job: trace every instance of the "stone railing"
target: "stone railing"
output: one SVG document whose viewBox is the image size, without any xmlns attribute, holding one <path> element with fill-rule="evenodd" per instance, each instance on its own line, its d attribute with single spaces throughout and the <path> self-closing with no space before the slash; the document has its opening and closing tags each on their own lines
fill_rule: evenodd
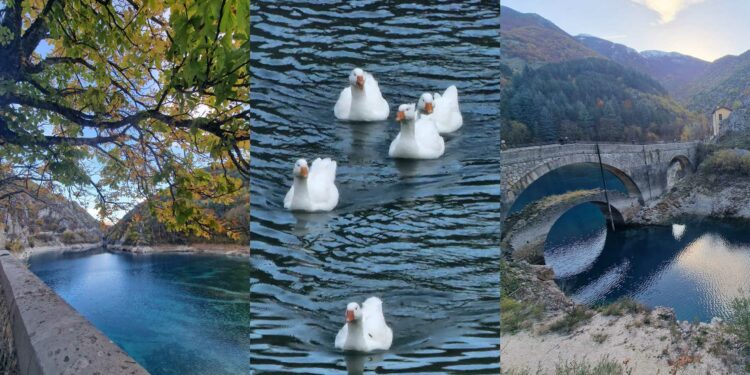
<svg viewBox="0 0 750 375">
<path fill-rule="evenodd" d="M 15 351 L 8 359 L 3 359 L 4 365 L 17 368 L 5 369 L 5 373 L 35 374 L 149 374 L 140 365 L 83 317 L 7 251 L 0 251 L 0 287 L 2 291 L 0 318 L 4 318 L 2 324 L 3 337 L 2 342 L 3 350 Z"/>
</svg>

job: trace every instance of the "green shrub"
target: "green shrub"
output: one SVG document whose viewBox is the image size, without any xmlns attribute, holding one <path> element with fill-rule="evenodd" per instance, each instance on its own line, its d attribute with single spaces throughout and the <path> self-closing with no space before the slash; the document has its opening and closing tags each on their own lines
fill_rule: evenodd
<svg viewBox="0 0 750 375">
<path fill-rule="evenodd" d="M 623 297 L 612 303 L 605 305 L 597 307 L 597 310 L 606 316 L 622 316 L 628 314 L 640 313 L 647 312 L 648 308 L 644 305 L 636 301 L 630 297 Z"/>
<path fill-rule="evenodd" d="M 501 320 L 501 331 L 503 335 L 515 333 L 522 329 L 530 328 L 533 322 L 541 317 L 544 309 L 542 305 L 534 303 L 523 303 L 506 296 L 502 296 L 500 306 Z"/>
<path fill-rule="evenodd" d="M 590 319 L 594 315 L 590 310 L 583 306 L 578 305 L 573 308 L 574 309 L 562 318 L 552 323 L 549 327 L 550 331 L 564 334 L 568 334 L 576 328 Z"/>
<path fill-rule="evenodd" d="M 504 375 L 538 375 L 542 374 L 541 368 L 535 372 L 531 372 L 531 370 L 527 369 L 512 369 L 504 370 L 506 369 L 501 369 L 501 374 Z"/>
<path fill-rule="evenodd" d="M 501 258 L 500 263 L 500 278 L 501 296 L 508 296 L 513 295 L 520 285 L 517 277 L 514 271 L 511 267 L 506 260 Z"/>
<path fill-rule="evenodd" d="M 750 297 L 743 295 L 744 296 L 737 297 L 732 300 L 730 304 L 730 312 L 728 328 L 730 332 L 736 335 L 745 349 L 750 349 Z"/>
<path fill-rule="evenodd" d="M 701 172 L 715 175 L 724 174 L 750 176 L 750 153 L 741 154 L 738 150 L 722 149 L 710 154 L 701 165 Z"/>
<path fill-rule="evenodd" d="M 599 344 L 601 344 L 605 342 L 608 338 L 608 336 L 607 334 L 603 334 L 599 333 L 597 334 L 592 334 L 591 336 L 593 341 Z"/>
<path fill-rule="evenodd" d="M 544 311 L 544 306 L 537 303 L 524 303 L 513 298 L 517 293 L 521 285 L 516 273 L 518 269 L 510 265 L 507 260 L 501 258 L 500 265 L 500 282 L 501 292 L 500 309 L 501 331 L 503 335 L 508 334 L 513 334 L 522 329 L 530 328 L 534 320 L 538 320 L 542 315 Z"/>
<path fill-rule="evenodd" d="M 39 233 L 34 236 L 36 240 L 37 240 L 43 243 L 48 243 L 53 241 L 55 239 L 54 238 L 51 234 L 47 233 Z"/>
<path fill-rule="evenodd" d="M 633 373 L 633 369 L 606 356 L 593 364 L 583 360 L 572 360 L 556 364 L 554 374 L 557 375 L 629 375 Z M 529 368 L 524 369 L 504 369 L 500 372 L 505 375 L 539 375 L 545 373 L 540 369 L 533 373 Z"/>
<path fill-rule="evenodd" d="M 22 241 L 17 240 L 13 240 L 7 241 L 5 244 L 5 249 L 11 252 L 16 253 L 20 252 L 23 250 L 23 246 L 21 242 Z"/>
<path fill-rule="evenodd" d="M 632 374 L 632 370 L 614 360 L 610 359 L 607 357 L 602 357 L 595 365 L 585 361 L 578 361 L 574 360 L 556 365 L 555 375 L 617 375 Z"/>
<path fill-rule="evenodd" d="M 717 145 L 713 144 L 707 144 L 700 142 L 697 147 L 696 157 L 696 161 L 699 166 L 710 156 L 716 151 L 720 149 Z"/>
<path fill-rule="evenodd" d="M 62 235 L 61 239 L 64 244 L 71 244 L 76 242 L 77 237 L 75 233 L 69 230 L 66 230 L 66 231 L 62 233 Z"/>
</svg>

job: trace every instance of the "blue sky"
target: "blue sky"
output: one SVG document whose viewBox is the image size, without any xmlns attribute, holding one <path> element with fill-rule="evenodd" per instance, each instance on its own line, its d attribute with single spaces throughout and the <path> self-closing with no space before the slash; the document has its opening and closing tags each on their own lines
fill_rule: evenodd
<svg viewBox="0 0 750 375">
<path fill-rule="evenodd" d="M 729 54 L 738 55 L 750 49 L 750 22 L 746 21 L 750 13 L 750 1 L 745 0 L 548 0 L 501 0 L 501 4 L 525 13 L 536 13 L 548 19 L 572 35 L 589 34 L 627 45 L 639 51 L 648 50 L 674 51 L 711 61 Z"/>
</svg>

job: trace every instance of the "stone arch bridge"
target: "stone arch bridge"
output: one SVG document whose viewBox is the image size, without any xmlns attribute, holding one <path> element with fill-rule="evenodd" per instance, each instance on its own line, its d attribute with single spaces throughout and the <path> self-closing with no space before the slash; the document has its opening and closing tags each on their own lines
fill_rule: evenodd
<svg viewBox="0 0 750 375">
<path fill-rule="evenodd" d="M 519 223 L 519 215 L 508 215 L 516 199 L 528 186 L 548 172 L 566 166 L 580 164 L 599 164 L 600 156 L 603 168 L 611 172 L 622 181 L 627 190 L 627 194 L 609 190 L 610 203 L 613 208 L 613 220 L 626 224 L 642 205 L 661 196 L 678 178 L 694 171 L 697 160 L 697 142 L 640 145 L 630 144 L 599 144 L 599 156 L 596 144 L 574 144 L 535 146 L 506 150 L 501 152 L 501 187 L 502 191 L 501 216 L 504 220 L 502 236 L 513 251 L 528 245 L 543 243 L 550 228 L 563 213 L 575 205 L 590 202 L 598 205 L 609 214 L 603 191 L 589 192 L 572 197 L 568 196 L 556 206 L 545 203 L 546 214 L 529 212 L 526 208 L 520 213 L 526 217 Z M 531 210 L 536 206 L 529 204 Z"/>
</svg>

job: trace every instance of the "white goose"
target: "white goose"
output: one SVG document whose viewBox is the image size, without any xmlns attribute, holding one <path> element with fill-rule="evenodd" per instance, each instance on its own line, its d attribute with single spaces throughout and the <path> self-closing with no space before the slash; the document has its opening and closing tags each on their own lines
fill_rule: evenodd
<svg viewBox="0 0 750 375">
<path fill-rule="evenodd" d="M 446 89 L 443 95 L 437 93 L 433 94 L 427 93 L 422 94 L 418 102 L 418 108 L 421 115 L 433 119 L 435 122 L 438 130 L 441 134 L 453 132 L 459 129 L 462 125 L 463 121 L 458 102 L 458 92 L 456 86 L 452 85 Z"/>
<path fill-rule="evenodd" d="M 337 102 L 334 108 L 334 113 L 337 119 L 352 121 L 382 121 L 387 119 L 390 110 L 387 101 L 383 98 L 376 80 L 372 75 L 359 68 L 355 68 L 349 75 L 349 80 L 350 86 L 343 89 Z"/>
<path fill-rule="evenodd" d="M 357 302 L 348 303 L 346 313 L 346 323 L 340 330 L 335 339 L 335 348 L 347 351 L 369 352 L 377 350 L 388 350 L 392 344 L 393 334 L 391 328 L 386 324 L 382 309 L 382 301 L 376 297 L 370 297 L 360 306 Z"/>
<path fill-rule="evenodd" d="M 402 104 L 399 108 L 396 119 L 400 123 L 401 129 L 398 135 L 392 142 L 389 149 L 389 156 L 393 158 L 420 159 L 434 159 L 439 157 L 444 153 L 445 147 L 444 140 L 440 135 L 433 120 L 425 117 L 416 120 L 416 112 L 414 104 Z"/>
<path fill-rule="evenodd" d="M 294 181 L 292 186 L 284 198 L 284 208 L 294 211 L 305 211 L 309 212 L 324 211 L 330 211 L 337 206 L 339 198 L 338 190 L 335 184 L 336 166 L 336 162 L 328 158 L 323 159 L 317 158 L 312 162 L 312 167 L 308 169 L 307 163 L 305 159 L 300 159 L 295 163 L 293 171 L 294 177 Z"/>
</svg>

